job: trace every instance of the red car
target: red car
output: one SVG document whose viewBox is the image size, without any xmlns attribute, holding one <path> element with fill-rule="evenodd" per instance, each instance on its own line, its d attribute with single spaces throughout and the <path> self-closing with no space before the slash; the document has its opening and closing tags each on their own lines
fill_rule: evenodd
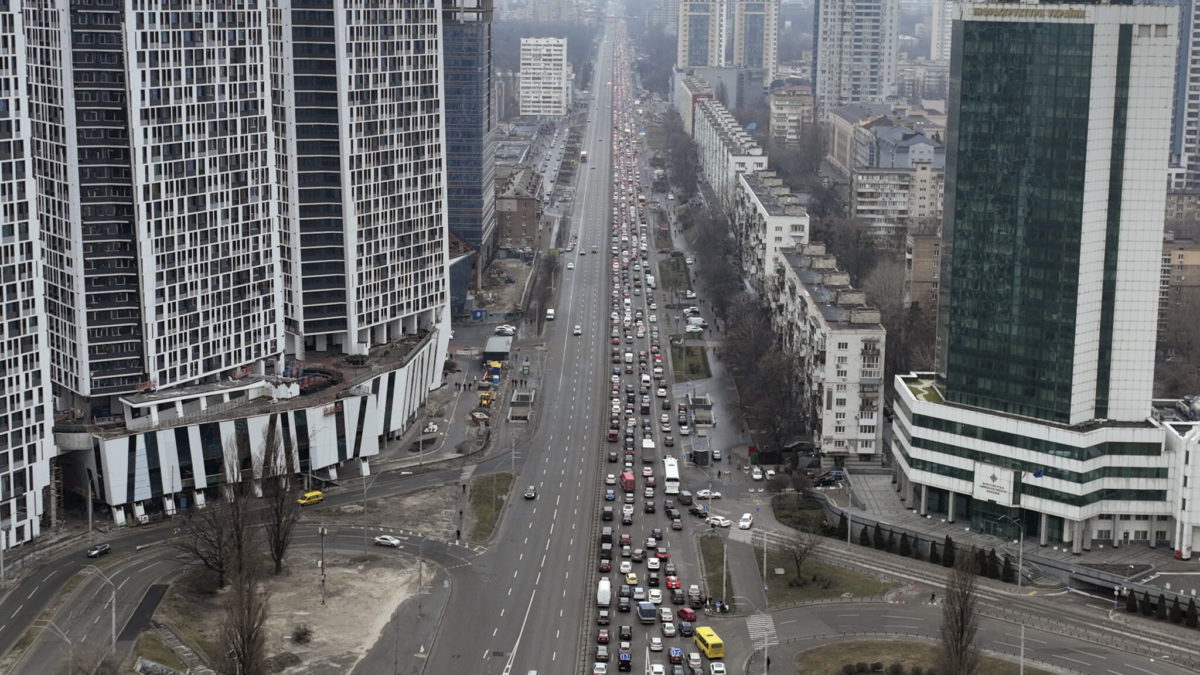
<svg viewBox="0 0 1200 675">
<path fill-rule="evenodd" d="M 657 549 L 654 556 L 661 560 L 665 560 L 669 559 L 670 555 L 668 551 L 664 549 Z"/>
<path fill-rule="evenodd" d="M 676 613 L 677 616 L 681 621 L 696 622 L 696 613 L 694 609 L 688 608 L 680 608 Z"/>
<path fill-rule="evenodd" d="M 599 644 L 608 644 L 610 641 L 610 634 L 608 628 L 600 628 L 597 633 L 596 642 Z"/>
<path fill-rule="evenodd" d="M 611 563 L 609 559 L 601 559 L 598 567 L 598 571 L 604 573 L 611 571 Z"/>
<path fill-rule="evenodd" d="M 677 589 L 681 587 L 680 582 L 677 576 L 667 576 L 665 581 L 667 589 Z"/>
</svg>

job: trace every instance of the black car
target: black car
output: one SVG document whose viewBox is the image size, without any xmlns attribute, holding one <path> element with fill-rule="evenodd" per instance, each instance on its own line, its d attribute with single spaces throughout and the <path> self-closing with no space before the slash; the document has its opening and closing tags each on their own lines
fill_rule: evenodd
<svg viewBox="0 0 1200 675">
<path fill-rule="evenodd" d="M 537 495 L 536 487 L 531 485 L 527 487 L 524 493 L 524 498 L 528 500 L 536 499 Z"/>
<path fill-rule="evenodd" d="M 681 589 L 676 588 L 674 589 L 670 589 L 670 599 L 673 605 L 684 605 L 686 601 L 685 595 Z"/>
<path fill-rule="evenodd" d="M 669 399 L 663 398 L 661 404 L 661 409 L 668 412 L 671 408 L 671 403 Z"/>
<path fill-rule="evenodd" d="M 610 450 L 607 455 L 607 459 L 609 463 L 616 463 L 619 459 L 618 453 L 614 450 Z"/>
<path fill-rule="evenodd" d="M 650 514 L 651 513 L 655 513 L 656 510 L 654 502 L 647 500 L 644 504 L 644 513 Z"/>
<path fill-rule="evenodd" d="M 679 622 L 677 627 L 679 635 L 685 637 L 691 637 L 694 633 L 694 628 L 691 622 L 684 621 Z"/>
<path fill-rule="evenodd" d="M 632 515 L 623 513 L 622 522 L 623 525 L 633 525 L 633 520 Z"/>
<path fill-rule="evenodd" d="M 610 611 L 607 609 L 600 609 L 598 613 L 597 620 L 597 624 L 603 626 L 609 625 L 610 619 Z"/>
<path fill-rule="evenodd" d="M 631 600 L 627 597 L 619 597 L 618 600 L 618 611 L 624 613 L 629 613 L 631 610 Z"/>
<path fill-rule="evenodd" d="M 110 553 L 111 549 L 110 545 L 106 543 L 95 544 L 87 550 L 87 558 L 97 558 Z"/>
<path fill-rule="evenodd" d="M 681 515 L 677 509 L 673 508 L 665 509 L 665 512 L 669 519 L 673 521 L 675 520 L 679 520 Z"/>
<path fill-rule="evenodd" d="M 619 628 L 619 640 L 624 641 L 628 641 L 632 640 L 632 630 L 631 626 L 627 625 L 621 625 Z"/>
<path fill-rule="evenodd" d="M 652 528 L 649 536 L 657 540 L 663 540 L 663 532 L 661 528 Z"/>
<path fill-rule="evenodd" d="M 602 521 L 612 521 L 614 517 L 614 509 L 610 506 L 605 506 L 602 511 Z"/>
<path fill-rule="evenodd" d="M 673 562 L 667 562 L 663 567 L 662 572 L 667 576 L 677 576 L 677 568 Z"/>
<path fill-rule="evenodd" d="M 651 571 L 647 573 L 646 583 L 648 587 L 658 587 L 660 584 L 660 578 L 658 572 Z"/>
</svg>

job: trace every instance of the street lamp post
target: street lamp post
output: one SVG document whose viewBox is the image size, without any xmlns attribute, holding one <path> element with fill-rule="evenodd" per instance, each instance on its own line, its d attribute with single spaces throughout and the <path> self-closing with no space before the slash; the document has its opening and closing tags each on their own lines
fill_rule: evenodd
<svg viewBox="0 0 1200 675">
<path fill-rule="evenodd" d="M 1001 515 L 999 519 L 1008 521 L 1019 528 L 1020 538 L 1018 542 L 1018 554 L 1017 581 L 1018 591 L 1020 591 L 1022 586 L 1023 552 L 1023 544 L 1025 537 L 1025 528 L 1023 522 L 1006 515 Z"/>
<path fill-rule="evenodd" d="M 109 585 L 111 591 L 110 602 L 110 608 L 111 648 L 115 649 L 116 636 L 115 623 L 115 609 L 116 587 L 112 579 L 95 565 L 86 565 L 84 569 L 89 569 L 99 575 L 103 582 Z"/>
<path fill-rule="evenodd" d="M 319 525 L 319 533 L 321 540 L 321 558 L 319 563 L 320 571 L 321 605 L 326 605 L 326 576 L 324 554 L 325 549 L 324 544 L 324 540 L 327 533 L 327 528 L 323 525 Z"/>
</svg>

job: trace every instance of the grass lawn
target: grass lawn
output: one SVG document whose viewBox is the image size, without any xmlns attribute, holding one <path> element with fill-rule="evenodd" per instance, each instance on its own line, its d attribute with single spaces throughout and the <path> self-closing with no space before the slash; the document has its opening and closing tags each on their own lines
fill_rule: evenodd
<svg viewBox="0 0 1200 675">
<path fill-rule="evenodd" d="M 138 657 L 142 657 L 164 666 L 183 672 L 187 671 L 187 665 L 154 634 L 147 632 L 139 636 L 133 651 L 131 663 L 136 663 Z"/>
<path fill-rule="evenodd" d="M 894 585 L 867 576 L 811 560 L 806 561 L 801 568 L 801 577 L 806 583 L 802 586 L 793 586 L 788 583 L 795 578 L 794 560 L 785 550 L 767 549 L 767 596 L 771 605 L 796 603 L 817 600 L 839 598 L 847 594 L 857 598 L 880 596 Z M 762 546 L 755 546 L 755 559 L 762 560 Z M 775 569 L 784 569 L 783 575 L 775 575 Z M 813 581 L 814 575 L 818 581 Z"/>
<path fill-rule="evenodd" d="M 655 243 L 656 249 L 663 249 L 661 248 L 673 249 L 673 241 L 669 231 L 669 229 L 655 228 Z"/>
<path fill-rule="evenodd" d="M 797 493 L 773 495 L 771 502 L 775 518 L 783 524 L 798 530 L 816 530 L 824 521 L 824 512 L 820 502 L 810 498 L 801 496 Z"/>
<path fill-rule="evenodd" d="M 711 376 L 711 372 L 708 362 L 705 348 L 696 346 L 682 346 L 671 343 L 671 360 L 674 380 L 676 383 L 707 378 Z"/>
<path fill-rule="evenodd" d="M 658 281 L 660 289 L 668 293 L 681 292 L 691 288 L 683 257 L 668 257 L 658 263 L 659 276 Z"/>
<path fill-rule="evenodd" d="M 469 538 L 478 542 L 484 542 L 491 537 L 505 502 L 508 497 L 514 478 L 512 474 L 506 472 L 473 477 L 470 489 L 470 508 L 473 523 Z"/>
<path fill-rule="evenodd" d="M 704 535 L 699 538 L 700 551 L 704 566 L 705 574 L 703 592 L 717 600 L 721 600 L 722 586 L 722 572 L 724 568 L 724 548 L 723 537 L 715 535 Z M 737 611 L 733 598 L 736 594 L 736 590 L 733 585 L 732 578 L 727 569 L 725 576 L 725 594 L 731 611 Z"/>
<path fill-rule="evenodd" d="M 926 670 L 934 665 L 936 656 L 936 646 L 922 642 L 883 641 L 852 641 L 825 645 L 795 654 L 793 663 L 795 675 L 835 675 L 842 672 L 842 667 L 848 663 L 866 663 L 881 662 L 886 670 L 892 663 L 898 663 L 905 667 L 903 672 L 908 673 L 911 666 L 917 665 Z M 1019 664 L 994 658 L 982 657 L 977 675 L 1017 675 L 1020 671 Z M 1029 675 L 1052 675 L 1049 672 L 1026 665 L 1023 672 Z"/>
</svg>

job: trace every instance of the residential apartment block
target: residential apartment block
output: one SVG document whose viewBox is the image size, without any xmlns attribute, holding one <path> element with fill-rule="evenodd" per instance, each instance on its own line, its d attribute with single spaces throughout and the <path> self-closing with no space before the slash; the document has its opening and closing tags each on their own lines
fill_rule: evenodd
<svg viewBox="0 0 1200 675">
<path fill-rule="evenodd" d="M 680 70 L 696 67 L 721 67 L 725 65 L 725 40 L 726 0 L 677 0 L 677 15 L 678 23 L 676 68 Z"/>
<path fill-rule="evenodd" d="M 829 118 L 828 131 L 827 158 L 836 170 L 846 176 L 859 168 L 912 168 L 916 162 L 929 162 L 935 170 L 943 170 L 945 162 L 945 151 L 942 141 L 945 130 L 945 119 L 925 111 L 916 111 L 905 106 L 879 105 L 846 105 L 833 111 Z"/>
<path fill-rule="evenodd" d="M 729 65 L 736 67 L 759 68 L 766 71 L 764 81 L 769 85 L 778 76 L 778 45 L 780 0 L 728 0 L 732 14 L 732 55 Z"/>
<path fill-rule="evenodd" d="M 942 251 L 936 371 L 896 377 L 894 452 L 897 485 L 903 498 L 923 515 L 937 513 L 981 532 L 1010 537 L 1020 532 L 1074 550 L 1170 539 L 1179 557 L 1189 557 L 1197 519 L 1182 501 L 1190 491 L 1182 477 L 1194 472 L 1195 430 L 1179 429 L 1152 396 L 1172 89 L 1178 8 L 1159 5 L 1036 5 L 1036 11 L 1012 11 L 1012 3 L 967 3 L 955 5 L 953 79 Z M 1049 91 L 1036 85 L 1051 73 L 1058 85 Z M 1026 212 L 1025 204 L 1045 204 L 1048 208 Z"/>
<path fill-rule="evenodd" d="M 711 86 L 701 77 L 694 75 L 687 75 L 677 79 L 677 84 L 673 89 L 675 96 L 674 105 L 681 118 L 684 130 L 690 136 L 694 136 L 695 130 L 695 122 L 699 103 L 704 100 L 711 100 L 716 98 Z"/>
<path fill-rule="evenodd" d="M 1161 265 L 1158 312 L 1158 323 L 1160 331 L 1167 327 L 1167 321 L 1170 315 L 1181 313 L 1185 316 L 1194 316 L 1200 309 L 1200 242 L 1193 239 L 1176 238 L 1169 230 L 1164 236 Z"/>
<path fill-rule="evenodd" d="M 760 147 L 720 102 L 715 100 L 700 100 L 696 107 L 694 136 L 701 165 L 709 182 L 726 212 L 732 212 L 734 204 L 738 174 L 767 169 L 767 156 Z"/>
<path fill-rule="evenodd" d="M 268 430 L 282 441 L 289 469 L 317 481 L 335 479 L 344 466 L 365 474 L 380 445 L 413 424 L 430 388 L 440 383 L 447 345 L 445 182 L 440 3 L 415 0 L 381 9 L 352 0 L 331 0 L 298 8 L 265 3 L 126 6 L 109 0 L 50 3 L 25 8 L 34 179 L 45 247 L 46 315 L 57 408 L 55 481 L 65 490 L 106 503 L 117 525 L 204 504 L 260 462 Z"/>
<path fill-rule="evenodd" d="M 541 37 L 540 38 L 521 38 L 519 99 L 521 115 L 537 117 L 563 117 L 569 113 L 572 99 L 571 91 L 573 78 L 571 66 L 567 59 L 567 38 Z"/>
<path fill-rule="evenodd" d="M 850 216 L 865 223 L 869 235 L 893 247 L 903 246 L 905 233 L 914 225 L 940 223 L 943 210 L 944 172 L 933 168 L 932 162 L 917 162 L 910 168 L 857 169 L 851 173 Z"/>
<path fill-rule="evenodd" d="M 810 240 L 810 217 L 799 197 L 793 193 L 773 171 L 744 172 L 738 176 L 738 187 L 732 217 L 732 229 L 741 259 L 740 264 L 744 281 L 761 296 L 765 294 L 768 276 L 776 272 L 776 261 L 780 250 L 805 246 Z"/>
<path fill-rule="evenodd" d="M 929 60 L 939 62 L 948 64 L 951 58 L 952 38 L 954 14 L 954 0 L 932 0 L 932 12 L 930 28 L 930 49 Z"/>
<path fill-rule="evenodd" d="M 898 22 L 899 4 L 892 0 L 829 0 L 818 3 L 816 46 L 816 93 L 820 120 L 825 121 L 834 108 L 856 103 L 882 103 L 895 95 L 899 42 Z"/>
<path fill-rule="evenodd" d="M 799 146 L 805 134 L 815 123 L 815 100 L 810 88 L 794 86 L 773 90 L 768 95 L 769 119 L 769 137 L 773 146 Z"/>
<path fill-rule="evenodd" d="M 877 462 L 881 449 L 885 334 L 878 309 L 868 304 L 864 293 L 850 286 L 848 274 L 838 269 L 836 259 L 818 242 L 779 252 L 775 272 L 767 285 L 766 299 L 772 313 L 772 324 L 782 347 L 795 364 L 794 378 L 799 394 L 801 414 L 825 466 L 843 466 L 860 462 Z"/>
<path fill-rule="evenodd" d="M 0 11 L 0 141 L 0 151 L 5 159 L 0 168 L 0 194 L 4 197 L 0 215 L 0 293 L 5 300 L 4 320 L 0 327 L 0 392 L 4 399 L 0 411 L 0 551 L 29 541 L 41 534 L 43 512 L 52 523 L 62 516 L 57 511 L 61 486 L 51 488 L 51 459 L 55 453 L 51 432 L 53 418 L 50 367 L 50 337 L 44 303 L 43 248 L 35 198 L 36 190 L 30 159 L 31 137 L 30 110 L 27 85 L 26 42 L 21 3 L 8 3 Z"/>
<path fill-rule="evenodd" d="M 919 306 L 923 309 L 936 312 L 939 290 L 942 239 L 939 227 L 937 231 L 928 232 L 910 230 L 906 236 L 905 257 L 905 274 L 903 300 L 905 307 Z"/>
</svg>

